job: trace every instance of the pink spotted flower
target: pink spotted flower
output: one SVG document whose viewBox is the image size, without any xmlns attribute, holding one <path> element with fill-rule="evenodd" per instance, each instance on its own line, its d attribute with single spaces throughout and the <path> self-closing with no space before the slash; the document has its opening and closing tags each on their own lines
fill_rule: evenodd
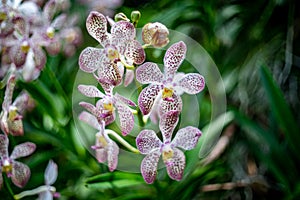
<svg viewBox="0 0 300 200">
<path fill-rule="evenodd" d="M 179 67 L 185 58 L 186 50 L 186 46 L 184 42 L 180 41 L 181 42 L 176 43 L 169 47 L 164 57 L 164 73 L 161 72 L 157 64 L 151 62 L 147 62 L 137 68 L 136 73 L 136 78 L 140 83 L 145 84 L 151 84 L 143 89 L 139 96 L 138 100 L 138 104 L 143 115 L 153 114 L 157 111 L 160 116 L 169 111 L 174 110 L 181 111 L 182 107 L 182 102 L 180 96 L 183 92 L 190 94 L 196 94 L 202 91 L 205 85 L 204 77 L 197 73 L 189 73 L 184 75 L 183 73 L 176 73 Z"/>
<path fill-rule="evenodd" d="M 105 122 L 103 121 L 99 122 L 95 116 L 87 112 L 83 111 L 79 116 L 79 119 L 85 122 L 94 128 L 98 130 L 96 137 L 95 145 L 91 146 L 93 147 L 91 148 L 95 150 L 96 158 L 97 159 L 99 163 L 103 163 L 107 161 L 108 165 L 110 171 L 114 171 L 116 169 L 118 162 L 119 147 L 118 146 L 113 140 L 109 138 L 108 134 L 105 129 Z"/>
<path fill-rule="evenodd" d="M 58 169 L 57 165 L 54 161 L 50 160 L 48 164 L 44 173 L 44 179 L 45 185 L 43 185 L 31 190 L 24 191 L 18 194 L 14 195 L 14 199 L 20 199 L 26 196 L 34 195 L 38 194 L 39 195 L 38 200 L 51 200 L 54 198 L 58 198 L 61 196 L 60 195 L 57 191 L 56 193 L 56 188 L 53 186 L 51 185 L 56 181 L 58 174 Z"/>
<path fill-rule="evenodd" d="M 118 94 L 113 94 L 112 87 L 108 87 L 104 95 L 97 87 L 90 85 L 79 85 L 78 88 L 81 93 L 88 97 L 97 98 L 101 98 L 97 102 L 95 106 L 92 104 L 85 102 L 80 102 L 80 105 L 86 109 L 96 117 L 100 123 L 105 122 L 105 126 L 111 123 L 115 120 L 115 111 L 116 109 L 119 116 L 121 131 L 124 136 L 128 134 L 133 129 L 134 125 L 134 117 L 131 109 L 129 106 L 134 106 L 135 108 L 136 104 L 130 100 Z M 104 84 L 101 85 L 105 87 Z"/>
<path fill-rule="evenodd" d="M 127 70 L 124 84 L 127 85 L 132 81 L 134 77 L 133 64 L 140 64 L 144 62 L 145 58 L 145 52 L 140 43 L 135 39 L 136 35 L 136 30 L 132 23 L 125 21 L 119 21 L 112 24 L 110 33 L 107 32 L 107 20 L 104 15 L 95 11 L 91 11 L 86 21 L 86 28 L 90 35 L 100 43 L 103 48 L 88 47 L 82 51 L 79 60 L 80 69 L 88 73 L 96 73 L 101 82 L 117 85 L 121 83 L 125 66 Z"/>
<path fill-rule="evenodd" d="M 178 181 L 182 179 L 185 166 L 186 162 L 184 153 L 180 149 L 186 150 L 190 150 L 194 148 L 197 144 L 198 140 L 202 133 L 199 129 L 191 126 L 186 127 L 179 130 L 171 142 L 173 132 L 178 122 L 178 111 L 170 111 L 162 116 L 160 119 L 159 127 L 163 137 L 163 141 L 161 141 L 153 130 L 144 130 L 140 132 L 136 139 L 136 144 L 139 152 L 147 156 L 142 160 L 141 167 L 141 172 L 143 177 L 145 181 L 149 184 L 153 183 L 156 177 L 157 173 L 157 167 L 159 160 L 160 156 L 162 156 L 163 161 L 166 166 L 167 172 L 170 178 Z"/>
<path fill-rule="evenodd" d="M 11 75 L 8 80 L 5 93 L 4 99 L 2 105 L 2 110 L 0 114 L 0 127 L 2 131 L 6 134 L 11 134 L 15 136 L 19 136 L 24 134 L 23 128 L 22 115 L 19 114 L 20 106 L 22 107 L 25 105 L 21 102 L 23 97 L 17 98 L 13 103 L 12 101 L 16 78 L 15 75 Z"/>
<path fill-rule="evenodd" d="M 27 156 L 31 154 L 35 151 L 36 147 L 35 143 L 27 142 L 23 143 L 16 146 L 15 147 L 11 155 L 9 157 L 8 150 L 8 145 L 9 141 L 6 135 L 0 135 L 0 159 L 1 157 L 0 164 L 0 187 L 2 186 L 3 182 L 2 172 L 6 173 L 7 177 L 11 178 L 12 182 L 17 186 L 21 188 L 25 186 L 29 179 L 31 174 L 30 170 L 28 166 L 22 163 L 15 160 L 15 159 Z"/>
</svg>

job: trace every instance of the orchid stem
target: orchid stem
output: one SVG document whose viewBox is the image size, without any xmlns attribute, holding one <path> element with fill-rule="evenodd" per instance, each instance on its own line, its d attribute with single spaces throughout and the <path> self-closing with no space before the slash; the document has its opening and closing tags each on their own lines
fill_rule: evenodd
<svg viewBox="0 0 300 200">
<path fill-rule="evenodd" d="M 11 196 L 14 196 L 14 194 L 11 187 L 10 186 L 9 182 L 8 184 L 8 179 L 5 175 L 4 178 L 5 185 L 7 189 Z"/>
<path fill-rule="evenodd" d="M 129 150 L 133 152 L 134 153 L 140 153 L 139 150 L 132 146 L 126 141 L 118 134 L 114 131 L 109 129 L 107 129 L 104 131 L 108 134 L 111 134 L 112 135 L 125 147 Z"/>
</svg>

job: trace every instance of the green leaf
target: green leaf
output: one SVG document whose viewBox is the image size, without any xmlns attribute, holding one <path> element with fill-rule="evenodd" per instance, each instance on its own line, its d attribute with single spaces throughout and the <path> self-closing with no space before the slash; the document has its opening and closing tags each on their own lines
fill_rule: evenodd
<svg viewBox="0 0 300 200">
<path fill-rule="evenodd" d="M 273 112 L 276 120 L 279 126 L 283 131 L 288 141 L 295 153 L 298 158 L 300 158 L 300 153 L 299 155 L 300 147 L 299 149 L 300 135 L 299 128 L 286 101 L 285 100 L 282 92 L 272 77 L 271 73 L 265 65 L 260 68 L 260 72 L 262 83 L 265 89 L 269 102 L 271 111 Z"/>
</svg>

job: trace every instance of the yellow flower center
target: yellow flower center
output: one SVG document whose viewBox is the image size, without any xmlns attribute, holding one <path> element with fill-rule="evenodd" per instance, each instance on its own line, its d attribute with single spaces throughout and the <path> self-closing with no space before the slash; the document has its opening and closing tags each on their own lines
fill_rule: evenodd
<svg viewBox="0 0 300 200">
<path fill-rule="evenodd" d="M 162 94 L 163 99 L 172 97 L 174 92 L 175 91 L 171 88 L 164 87 Z"/>
<path fill-rule="evenodd" d="M 13 106 L 11 106 L 9 110 L 8 117 L 9 121 L 14 121 L 18 115 L 17 108 Z"/>
<path fill-rule="evenodd" d="M 8 173 L 10 173 L 12 170 L 12 164 L 8 161 L 10 160 L 5 159 L 3 162 L 3 164 L 2 168 L 3 172 Z"/>
<path fill-rule="evenodd" d="M 109 47 L 107 51 L 107 58 L 108 56 L 109 60 L 114 61 L 118 59 L 119 58 L 119 54 L 117 50 L 113 48 Z"/>
<path fill-rule="evenodd" d="M 167 149 L 163 150 L 162 157 L 164 162 L 165 161 L 166 161 L 172 158 L 174 154 L 173 150 L 169 147 Z"/>
<path fill-rule="evenodd" d="M 23 41 L 21 45 L 21 51 L 25 53 L 29 53 L 28 52 L 30 48 L 29 43 L 27 41 Z"/>
<path fill-rule="evenodd" d="M 7 19 L 7 14 L 4 12 L 0 12 L 0 21 L 3 21 Z"/>
<path fill-rule="evenodd" d="M 46 33 L 47 37 L 51 39 L 53 39 L 55 35 L 55 31 L 53 27 L 48 27 Z"/>
<path fill-rule="evenodd" d="M 114 108 L 112 103 L 104 103 L 103 106 L 104 109 L 111 113 L 114 111 Z"/>
<path fill-rule="evenodd" d="M 106 147 L 108 144 L 105 138 L 103 137 L 105 136 L 99 136 L 98 139 L 99 143 L 102 144 L 103 147 Z"/>
</svg>

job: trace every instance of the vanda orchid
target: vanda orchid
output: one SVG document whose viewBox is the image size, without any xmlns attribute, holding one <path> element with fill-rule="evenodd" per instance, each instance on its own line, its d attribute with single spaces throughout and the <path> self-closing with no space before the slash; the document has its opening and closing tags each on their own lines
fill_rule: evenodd
<svg viewBox="0 0 300 200">
<path fill-rule="evenodd" d="M 119 147 L 114 140 L 133 152 L 146 155 L 141 164 L 141 172 L 145 181 L 152 184 L 155 180 L 158 162 L 161 154 L 170 178 L 178 181 L 182 179 L 186 161 L 184 154 L 180 149 L 190 150 L 195 147 L 202 133 L 198 128 L 190 126 L 180 129 L 171 141 L 173 132 L 177 124 L 183 105 L 180 95 L 184 93 L 196 94 L 202 91 L 205 86 L 204 77 L 197 73 L 176 73 L 185 58 L 187 48 L 184 42 L 180 41 L 172 45 L 167 49 L 164 59 L 164 73 L 161 72 L 157 64 L 150 62 L 143 63 L 145 59 L 144 48 L 151 46 L 156 48 L 165 46 L 169 42 L 167 29 L 162 23 L 147 23 L 142 30 L 142 36 L 144 43 L 143 47 L 135 38 L 135 28 L 133 24 L 137 25 L 136 16 L 137 12 L 133 12 L 131 16 L 133 23 L 129 22 L 128 18 L 121 12 L 115 16 L 122 21 L 113 22 L 110 18 L 106 18 L 100 13 L 92 11 L 87 18 L 86 24 L 89 34 L 101 44 L 103 48 L 88 47 L 81 52 L 79 60 L 80 69 L 89 74 L 98 81 L 105 93 L 101 92 L 96 86 L 79 84 L 78 89 L 80 93 L 87 97 L 96 99 L 96 105 L 82 101 L 78 104 L 90 112 L 82 111 L 78 118 L 99 131 L 95 134 L 96 140 L 92 147 L 95 151 L 95 157 L 101 164 L 107 161 L 110 172 L 118 168 Z M 119 114 L 121 134 L 127 136 L 134 128 L 134 114 L 138 115 L 139 122 L 146 123 L 149 115 L 154 123 L 159 120 L 159 127 L 163 136 L 162 142 L 153 130 L 143 129 L 136 138 L 137 149 L 127 142 L 116 132 L 105 127 L 115 122 L 115 109 Z M 142 84 L 151 84 L 143 89 L 139 88 L 138 105 L 139 110 L 134 110 L 128 106 L 136 107 L 132 100 L 112 92 L 121 85 L 125 65 L 126 70 L 125 87 L 133 79 L 128 77 L 129 70 L 133 70 L 133 64 L 142 64 L 136 68 L 136 80 Z M 111 33 L 107 33 L 107 20 L 111 26 Z M 114 135 L 112 139 L 108 134 Z"/>
<path fill-rule="evenodd" d="M 99 42 L 103 48 L 88 47 L 83 50 L 79 58 L 79 65 L 82 70 L 88 73 L 96 73 L 100 81 L 106 83 L 114 85 L 118 85 L 121 83 L 124 71 L 124 66 L 127 70 L 124 85 L 128 85 L 133 79 L 134 73 L 133 75 L 134 64 L 140 64 L 144 62 L 145 58 L 145 52 L 140 43 L 135 39 L 136 35 L 136 31 L 134 25 L 128 21 L 122 20 L 114 23 L 110 18 L 111 26 L 111 33 L 107 32 L 107 20 L 105 16 L 98 12 L 92 11 L 87 18 L 86 23 L 87 30 L 91 36 Z"/>
</svg>

